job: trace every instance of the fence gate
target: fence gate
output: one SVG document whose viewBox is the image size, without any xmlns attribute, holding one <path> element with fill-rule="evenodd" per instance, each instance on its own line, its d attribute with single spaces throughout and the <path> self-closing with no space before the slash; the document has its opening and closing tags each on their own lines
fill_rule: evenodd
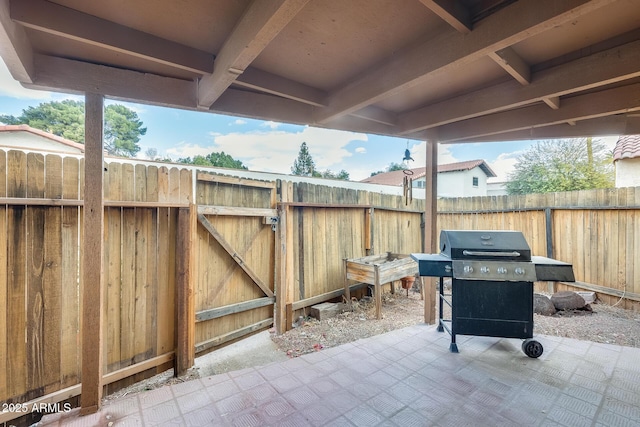
<svg viewBox="0 0 640 427">
<path fill-rule="evenodd" d="M 275 226 L 277 219 L 275 182 L 258 181 L 201 173 L 197 174 L 196 196 L 198 215 L 197 240 L 194 259 L 197 275 L 195 283 L 196 340 L 196 354 L 211 350 L 256 331 L 270 327 L 274 321 L 274 302 Z"/>
</svg>

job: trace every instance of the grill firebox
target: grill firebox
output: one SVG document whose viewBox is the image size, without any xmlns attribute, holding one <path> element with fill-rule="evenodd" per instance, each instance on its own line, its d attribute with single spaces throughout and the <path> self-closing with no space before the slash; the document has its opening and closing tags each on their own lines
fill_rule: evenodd
<svg viewBox="0 0 640 427">
<path fill-rule="evenodd" d="M 439 308 L 438 331 L 447 331 L 451 336 L 450 352 L 457 353 L 456 335 L 473 335 L 524 339 L 522 349 L 527 356 L 535 358 L 543 353 L 543 346 L 533 339 L 533 281 L 575 281 L 572 265 L 546 257 L 532 256 L 530 248 L 520 231 L 508 231 L 442 230 L 440 236 L 440 254 L 410 254 L 418 262 L 419 275 L 439 278 Z M 452 277 L 451 294 L 444 294 L 444 277 Z M 444 319 L 443 303 L 451 306 L 451 319 Z"/>
</svg>

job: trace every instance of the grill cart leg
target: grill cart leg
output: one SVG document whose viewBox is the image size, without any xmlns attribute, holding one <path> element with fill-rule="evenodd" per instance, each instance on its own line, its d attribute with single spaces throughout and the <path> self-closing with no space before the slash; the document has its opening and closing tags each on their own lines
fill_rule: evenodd
<svg viewBox="0 0 640 427">
<path fill-rule="evenodd" d="M 457 353 L 459 352 L 458 349 L 456 342 L 456 335 L 452 333 L 451 336 L 451 340 L 450 347 L 449 349 L 451 353 Z"/>
<path fill-rule="evenodd" d="M 443 325 L 442 327 L 443 315 L 443 310 L 444 288 L 444 278 L 440 276 L 439 281 L 439 318 L 437 330 L 439 332 L 443 332 L 444 330 Z"/>
<path fill-rule="evenodd" d="M 540 357 L 543 353 L 543 347 L 541 343 L 533 339 L 525 339 L 522 344 L 522 350 L 528 357 L 532 358 L 536 358 Z"/>
</svg>

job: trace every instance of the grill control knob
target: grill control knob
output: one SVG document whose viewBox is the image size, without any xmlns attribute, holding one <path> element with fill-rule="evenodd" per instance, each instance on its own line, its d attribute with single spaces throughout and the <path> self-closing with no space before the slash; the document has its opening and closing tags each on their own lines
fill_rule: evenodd
<svg viewBox="0 0 640 427">
<path fill-rule="evenodd" d="M 464 267 L 464 273 L 471 274 L 469 273 L 473 273 L 473 267 L 472 267 L 468 265 L 467 265 L 465 266 Z"/>
<path fill-rule="evenodd" d="M 515 274 L 520 275 L 524 275 L 525 271 L 523 268 L 519 267 L 518 267 L 514 270 L 515 272 Z"/>
<path fill-rule="evenodd" d="M 507 269 L 504 267 L 498 267 L 497 270 L 498 273 L 501 274 L 505 274 L 507 273 Z"/>
<path fill-rule="evenodd" d="M 481 272 L 487 274 L 485 273 L 490 273 L 490 271 L 489 267 L 485 266 L 482 266 L 480 269 Z"/>
</svg>

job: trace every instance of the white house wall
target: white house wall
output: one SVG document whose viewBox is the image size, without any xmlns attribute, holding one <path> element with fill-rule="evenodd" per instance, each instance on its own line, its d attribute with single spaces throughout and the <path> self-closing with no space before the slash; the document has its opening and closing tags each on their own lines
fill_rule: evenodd
<svg viewBox="0 0 640 427">
<path fill-rule="evenodd" d="M 438 182 L 437 193 L 438 197 L 462 197 L 483 196 L 487 196 L 487 176 L 481 168 L 477 167 L 470 170 L 460 171 L 444 172 L 438 173 Z M 424 189 L 424 178 L 421 178 L 414 183 L 414 185 Z M 478 187 L 473 186 L 473 177 L 478 177 Z"/>
<path fill-rule="evenodd" d="M 622 187 L 631 187 L 640 186 L 640 158 L 632 158 L 628 159 L 618 160 L 616 163 L 616 179 L 615 186 L 619 188 Z"/>
</svg>

